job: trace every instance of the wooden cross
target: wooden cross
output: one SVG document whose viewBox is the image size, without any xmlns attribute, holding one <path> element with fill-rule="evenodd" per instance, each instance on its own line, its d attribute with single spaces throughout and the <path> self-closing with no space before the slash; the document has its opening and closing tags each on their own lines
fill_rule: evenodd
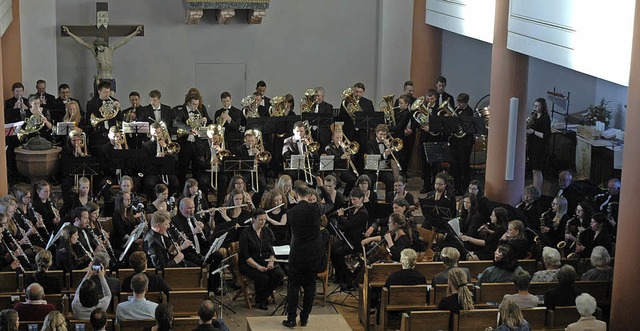
<svg viewBox="0 0 640 331">
<path fill-rule="evenodd" d="M 108 4 L 107 2 L 96 2 L 96 22 L 95 26 L 83 25 L 66 25 L 70 32 L 80 37 L 89 37 L 102 38 L 108 45 L 110 36 L 126 36 L 136 31 L 137 27 L 143 25 L 109 25 Z M 63 29 L 61 25 L 61 36 L 65 37 L 69 36 Z M 143 30 L 136 36 L 144 36 L 144 28 Z"/>
</svg>

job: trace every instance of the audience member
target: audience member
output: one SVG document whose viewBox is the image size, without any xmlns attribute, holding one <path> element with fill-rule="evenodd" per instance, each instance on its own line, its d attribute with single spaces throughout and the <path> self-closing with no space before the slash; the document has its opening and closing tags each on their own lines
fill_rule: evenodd
<svg viewBox="0 0 640 331">
<path fill-rule="evenodd" d="M 438 305 L 438 309 L 443 310 L 449 310 L 452 312 L 457 313 L 461 310 L 470 310 L 474 309 L 473 300 L 473 296 L 467 285 L 468 279 L 467 281 L 466 275 L 460 268 L 455 267 L 448 271 L 448 288 L 447 293 L 451 294 L 440 301 Z"/>
<path fill-rule="evenodd" d="M 611 258 L 607 250 L 602 246 L 595 246 L 591 254 L 590 260 L 591 264 L 594 268 L 589 270 L 581 275 L 581 280 L 586 281 L 604 281 L 613 282 L 613 269 L 609 265 Z"/>
<path fill-rule="evenodd" d="M 531 327 L 527 321 L 525 320 L 519 307 L 513 300 L 508 299 L 502 303 L 500 307 L 500 315 L 502 320 L 502 324 L 497 327 L 495 331 L 530 331 Z M 494 329 L 490 327 L 484 330 L 487 331 L 494 330 Z"/>
<path fill-rule="evenodd" d="M 213 302 L 209 300 L 203 300 L 198 309 L 199 322 L 199 326 L 192 331 L 220 331 L 225 330 L 221 322 L 215 319 L 216 316 Z"/>
<path fill-rule="evenodd" d="M 530 308 L 538 306 L 539 302 L 539 298 L 534 295 L 529 293 L 529 289 L 531 277 L 527 271 L 523 270 L 522 271 L 518 271 L 514 274 L 513 281 L 517 289 L 517 294 L 505 294 L 502 302 L 503 304 L 507 300 L 513 300 L 517 304 L 519 308 Z"/>
<path fill-rule="evenodd" d="M 105 270 L 105 279 L 107 282 L 110 291 L 113 293 L 119 294 L 121 290 L 121 281 L 116 277 L 110 276 L 108 271 Z M 107 252 L 100 252 L 95 254 L 94 255 L 94 263 L 99 263 L 103 266 L 110 266 L 110 258 Z M 102 288 L 98 285 L 101 283 L 97 274 L 91 278 L 98 286 L 98 293 L 102 293 Z"/>
<path fill-rule="evenodd" d="M 16 310 L 23 320 L 36 321 L 43 321 L 47 314 L 52 311 L 57 310 L 55 306 L 51 304 L 48 304 L 46 300 L 44 300 L 45 294 L 43 287 L 37 283 L 32 283 L 26 289 L 26 302 L 19 302 L 14 305 L 14 310 Z"/>
<path fill-rule="evenodd" d="M 87 273 L 78 287 L 71 305 L 74 314 L 74 318 L 88 320 L 92 311 L 96 308 L 100 308 L 107 309 L 111 300 L 111 292 L 106 281 L 104 267 L 100 266 L 99 271 L 93 269 L 94 264 L 92 262 L 88 269 Z M 94 274 L 98 274 L 103 294 L 103 298 L 99 298 L 98 290 L 95 282 L 91 278 Z"/>
<path fill-rule="evenodd" d="M 542 258 L 546 269 L 537 271 L 534 274 L 531 281 L 534 282 L 557 282 L 557 274 L 561 264 L 561 256 L 558 250 L 548 246 L 544 246 L 542 254 Z"/>
<path fill-rule="evenodd" d="M 147 272 L 147 256 L 145 252 L 141 251 L 135 251 L 129 258 L 129 262 L 130 266 L 134 269 L 134 274 L 127 277 L 122 281 L 122 291 L 127 292 L 132 291 L 131 286 L 131 280 L 135 274 L 143 273 L 147 276 L 148 280 L 148 292 L 162 292 L 168 296 L 169 294 L 170 288 L 164 279 L 154 273 Z"/>
<path fill-rule="evenodd" d="M 156 307 L 155 313 L 156 325 L 149 328 L 145 328 L 145 331 L 171 331 L 173 328 L 173 306 L 168 303 L 161 303 Z"/>
<path fill-rule="evenodd" d="M 47 250 L 42 250 L 37 253 L 35 259 L 37 270 L 34 274 L 25 274 L 25 287 L 33 283 L 39 283 L 44 288 L 44 292 L 50 294 L 60 294 L 62 286 L 60 279 L 48 275 L 47 273 L 53 262 L 53 257 L 51 252 Z"/>
<path fill-rule="evenodd" d="M 448 284 L 448 272 L 454 267 L 458 267 L 458 263 L 460 256 L 458 249 L 451 247 L 444 247 L 440 253 L 441 259 L 446 268 L 447 269 L 435 275 L 432 280 L 432 286 L 434 287 L 438 284 Z M 467 275 L 467 279 L 471 279 L 470 272 L 468 268 L 459 268 Z"/>
<path fill-rule="evenodd" d="M 597 320 L 593 315 L 595 313 L 597 305 L 595 298 L 587 293 L 584 293 L 576 297 L 575 302 L 576 308 L 580 315 L 580 319 L 576 322 L 568 325 L 565 331 L 580 331 L 584 330 L 599 331 L 606 331 L 607 327 L 606 322 Z"/>
<path fill-rule="evenodd" d="M 68 331 L 65 316 L 61 312 L 56 310 L 51 312 L 45 317 L 43 325 L 41 331 Z"/>
<path fill-rule="evenodd" d="M 116 310 L 116 316 L 118 320 L 140 320 L 153 319 L 158 304 L 154 302 L 148 301 L 145 297 L 145 295 L 148 290 L 148 279 L 145 274 L 139 273 L 134 276 L 131 282 L 131 287 L 135 296 L 128 301 L 119 303 Z"/>
<path fill-rule="evenodd" d="M 95 308 L 91 313 L 90 318 L 90 322 L 94 331 L 106 331 L 107 320 L 108 318 L 107 313 L 104 309 L 100 308 Z"/>
<path fill-rule="evenodd" d="M 5 309 L 0 312 L 0 330 L 5 331 L 18 331 L 19 325 L 19 318 L 18 314 L 15 310 L 11 309 Z"/>
<path fill-rule="evenodd" d="M 576 275 L 575 269 L 569 265 L 565 265 L 560 268 L 557 275 L 558 281 L 558 285 L 554 288 L 547 291 L 544 296 L 545 306 L 549 309 L 553 309 L 557 306 L 573 306 L 576 297 L 583 292 L 575 287 Z"/>
<path fill-rule="evenodd" d="M 504 244 L 500 244 L 494 252 L 494 261 L 493 265 L 485 269 L 478 279 L 478 285 L 485 283 L 492 283 L 509 282 L 513 281 L 514 272 L 523 270 L 519 265 L 511 246 Z"/>
</svg>

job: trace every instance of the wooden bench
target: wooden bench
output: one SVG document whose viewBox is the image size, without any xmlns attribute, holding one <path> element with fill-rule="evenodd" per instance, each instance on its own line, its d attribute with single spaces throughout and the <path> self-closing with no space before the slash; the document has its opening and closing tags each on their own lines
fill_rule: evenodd
<svg viewBox="0 0 640 331">
<path fill-rule="evenodd" d="M 547 309 L 544 307 L 537 307 L 533 308 L 529 308 L 521 309 L 522 314 L 524 319 L 530 324 L 532 330 L 545 330 L 547 325 L 547 320 L 546 322 L 547 314 Z"/>
<path fill-rule="evenodd" d="M 564 329 L 570 324 L 578 321 L 581 317 L 577 310 L 575 306 L 566 306 L 564 307 L 557 307 L 553 310 L 548 310 L 547 321 L 547 326 L 552 329 Z"/>
<path fill-rule="evenodd" d="M 41 330 L 43 325 L 43 321 L 36 321 L 20 320 L 18 331 L 29 331 L 31 326 L 31 328 L 34 328 L 34 326 L 36 330 Z"/>
<path fill-rule="evenodd" d="M 422 310 L 427 309 L 428 285 L 414 285 L 410 286 L 392 286 L 389 288 L 383 288 L 380 307 L 380 322 L 378 329 L 382 331 L 386 330 L 388 325 L 388 313 L 391 312 L 403 311 Z"/>
<path fill-rule="evenodd" d="M 114 325 L 114 331 L 125 331 L 123 330 L 138 331 L 142 330 L 146 327 L 152 327 L 156 325 L 156 320 L 151 319 L 149 320 L 132 320 L 118 321 Z"/>
<path fill-rule="evenodd" d="M 13 309 L 14 305 L 18 302 L 19 302 L 23 301 L 24 297 L 24 296 L 17 293 L 13 294 L 0 294 L 0 310 L 7 309 Z"/>
<path fill-rule="evenodd" d="M 162 276 L 172 290 L 191 289 L 207 289 L 207 271 L 205 268 L 195 267 L 184 267 L 182 268 L 166 268 L 162 270 Z"/>
<path fill-rule="evenodd" d="M 450 329 L 450 311 L 444 310 L 432 310 L 430 311 L 412 311 L 409 313 L 403 313 L 401 323 L 401 331 L 425 331 L 448 330 Z"/>
<path fill-rule="evenodd" d="M 65 281 L 65 273 L 61 270 L 50 270 L 46 272 L 46 276 L 58 279 L 63 288 L 67 288 L 67 284 Z M 27 278 L 32 279 L 36 271 L 26 271 L 25 274 L 21 274 L 19 277 L 19 287 L 21 291 L 24 291 L 29 284 L 26 283 Z"/>
<path fill-rule="evenodd" d="M 208 293 L 206 289 L 202 289 L 198 290 L 172 290 L 169 295 L 168 301 L 173 307 L 174 316 L 190 316 L 197 315 L 197 310 L 199 306 L 202 301 L 208 299 Z"/>
<path fill-rule="evenodd" d="M 19 283 L 19 277 L 17 271 L 9 271 L 5 272 L 0 272 L 0 293 L 13 293 L 22 292 Z"/>
<path fill-rule="evenodd" d="M 510 283 L 482 283 L 478 292 L 478 298 L 475 302 L 482 303 L 499 303 L 502 301 L 505 294 L 513 294 L 517 293 L 517 289 L 513 283 L 509 282 Z M 610 300 L 610 283 L 603 281 L 577 281 L 575 284 L 577 288 L 584 292 L 588 293 L 594 297 L 598 303 L 608 303 Z M 531 283 L 529 291 L 531 294 L 538 295 L 544 295 L 546 291 L 557 286 L 557 283 Z"/>
<path fill-rule="evenodd" d="M 128 268 L 124 269 L 119 269 L 117 273 L 117 278 L 122 282 L 126 278 L 135 274 L 135 273 L 134 269 Z M 155 268 L 147 268 L 146 272 L 150 273 L 151 274 L 155 274 L 157 273 Z"/>
<path fill-rule="evenodd" d="M 460 312 L 456 319 L 454 316 L 454 326 L 452 330 L 467 331 L 472 331 L 483 330 L 488 327 L 493 327 L 494 329 L 497 325 L 498 309 L 476 309 L 474 310 L 464 310 Z"/>
<path fill-rule="evenodd" d="M 80 330 L 89 331 L 93 329 L 89 320 L 83 320 L 69 319 L 67 322 L 67 330 L 71 331 Z M 107 318 L 107 324 L 105 328 L 107 330 L 113 330 L 113 319 L 109 318 L 108 320 Z"/>
<path fill-rule="evenodd" d="M 199 318 L 197 317 L 176 317 L 173 321 L 173 330 L 192 330 L 199 326 Z M 197 306 L 195 309 L 197 310 Z"/>
<path fill-rule="evenodd" d="M 447 284 L 439 284 L 434 287 L 436 288 L 432 287 L 429 293 L 429 306 L 435 308 L 438 303 L 447 296 L 446 294 L 448 286 Z M 477 299 L 478 295 L 476 294 L 477 290 L 477 286 L 473 284 L 467 284 L 467 286 L 473 295 L 474 299 L 474 303 L 478 303 Z"/>
</svg>

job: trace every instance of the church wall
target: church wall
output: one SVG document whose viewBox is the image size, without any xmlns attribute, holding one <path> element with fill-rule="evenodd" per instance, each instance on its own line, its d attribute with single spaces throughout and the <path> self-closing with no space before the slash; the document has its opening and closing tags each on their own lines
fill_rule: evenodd
<svg viewBox="0 0 640 331">
<path fill-rule="evenodd" d="M 57 97 L 57 70 L 56 65 L 57 61 L 56 42 L 56 34 L 60 30 L 56 28 L 56 0 L 40 0 L 36 1 L 28 0 L 20 0 L 20 22 L 22 68 L 22 82 L 25 86 L 25 97 L 32 93 L 36 92 L 35 86 L 38 79 L 44 79 L 47 83 L 47 92 Z"/>
<path fill-rule="evenodd" d="M 379 49 L 378 83 L 376 103 L 380 100 L 382 96 L 390 94 L 395 94 L 396 98 L 402 94 L 404 82 L 410 79 L 411 48 L 412 36 L 413 1 L 381 0 L 380 21 L 378 27 Z"/>
<path fill-rule="evenodd" d="M 246 78 L 242 95 L 234 95 L 234 103 L 237 107 L 241 98 L 254 91 L 257 80 L 265 80 L 268 86 L 267 95 L 271 96 L 292 93 L 298 103 L 305 88 L 322 85 L 326 88 L 327 101 L 337 105 L 341 99 L 341 90 L 361 80 L 367 87 L 366 95 L 373 100 L 376 85 L 378 29 L 379 19 L 378 6 L 369 0 L 327 0 L 319 1 L 273 0 L 261 25 L 246 25 L 243 11 L 237 12 L 233 22 L 226 26 L 217 24 L 212 12 L 206 13 L 199 25 L 185 25 L 183 1 L 156 0 L 152 1 L 109 2 L 110 24 L 145 24 L 145 37 L 135 37 L 130 43 L 115 51 L 114 62 L 114 76 L 117 81 L 118 97 L 125 100 L 130 90 L 141 92 L 145 105 L 148 91 L 157 88 L 163 93 L 162 102 L 172 105 L 181 103 L 188 88 L 194 86 L 196 79 L 196 64 L 213 63 L 246 63 Z M 73 94 L 84 102 L 91 92 L 91 81 L 95 71 L 95 62 L 90 52 L 68 38 L 57 36 L 58 81 L 70 83 Z M 57 0 L 57 24 L 81 25 L 95 24 L 95 1 L 83 0 Z M 220 91 L 203 90 L 205 104 L 218 109 Z M 404 80 L 407 74 L 399 73 L 402 78 L 390 79 L 395 82 Z M 120 38 L 112 38 L 110 44 L 114 45 Z"/>
</svg>

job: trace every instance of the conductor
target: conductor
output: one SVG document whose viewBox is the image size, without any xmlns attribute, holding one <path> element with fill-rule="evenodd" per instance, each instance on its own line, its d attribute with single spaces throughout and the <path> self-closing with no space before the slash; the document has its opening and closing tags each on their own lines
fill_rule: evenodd
<svg viewBox="0 0 640 331">
<path fill-rule="evenodd" d="M 316 291 L 315 279 L 318 272 L 324 270 L 326 254 L 320 230 L 321 222 L 320 217 L 331 209 L 334 203 L 329 199 L 325 198 L 326 204 L 315 202 L 310 204 L 309 199 L 312 195 L 311 189 L 305 186 L 299 186 L 294 189 L 299 198 L 299 202 L 287 212 L 287 218 L 290 225 L 292 236 L 290 248 L 289 265 L 290 277 L 289 277 L 287 298 L 288 302 L 288 318 L 282 322 L 284 326 L 291 328 L 296 326 L 297 311 L 300 286 L 304 289 L 303 307 L 300 316 L 300 326 L 306 326 L 311 312 Z M 316 185 L 322 190 L 323 182 L 319 176 Z"/>
</svg>

